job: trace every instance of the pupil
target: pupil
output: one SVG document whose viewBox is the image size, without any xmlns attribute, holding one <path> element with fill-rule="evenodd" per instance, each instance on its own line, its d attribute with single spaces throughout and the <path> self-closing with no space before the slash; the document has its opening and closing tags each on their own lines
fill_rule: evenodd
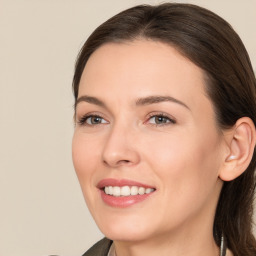
<svg viewBox="0 0 256 256">
<path fill-rule="evenodd" d="M 156 123 L 166 123 L 166 118 L 164 117 L 158 116 L 160 117 L 157 117 Z"/>
<path fill-rule="evenodd" d="M 100 123 L 101 119 L 100 117 L 93 117 L 92 119 L 92 123 Z"/>
</svg>

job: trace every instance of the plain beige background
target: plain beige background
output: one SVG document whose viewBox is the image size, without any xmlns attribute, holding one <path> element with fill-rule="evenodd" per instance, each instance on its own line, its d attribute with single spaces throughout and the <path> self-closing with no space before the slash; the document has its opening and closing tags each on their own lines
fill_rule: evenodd
<svg viewBox="0 0 256 256">
<path fill-rule="evenodd" d="M 156 3 L 164 1 L 117 0 L 0 0 L 0 256 L 37 256 L 54 254 L 64 256 L 79 256 L 91 245 L 102 236 L 95 225 L 86 208 L 72 164 L 71 153 L 73 102 L 71 87 L 74 63 L 77 53 L 87 37 L 99 24 L 118 12 L 133 5 L 143 3 Z M 190 0 L 192 1 L 176 1 L 195 3 L 211 9 L 229 21 L 240 35 L 247 48 L 255 68 L 256 62 L 256 0 L 234 1 Z"/>
</svg>

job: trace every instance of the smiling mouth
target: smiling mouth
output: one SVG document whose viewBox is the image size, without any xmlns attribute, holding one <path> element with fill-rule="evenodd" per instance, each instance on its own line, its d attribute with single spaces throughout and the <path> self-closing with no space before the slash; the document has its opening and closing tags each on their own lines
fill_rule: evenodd
<svg viewBox="0 0 256 256">
<path fill-rule="evenodd" d="M 129 207 L 133 205 L 141 202 L 152 196 L 156 190 L 152 185 L 148 185 L 136 181 L 124 179 L 119 180 L 119 179 L 108 178 L 100 181 L 97 185 L 97 187 L 101 193 L 100 194 L 102 199 L 105 204 L 111 207 L 124 208 Z"/>
<path fill-rule="evenodd" d="M 155 189 L 153 188 L 147 188 L 139 186 L 106 186 L 103 188 L 102 189 L 106 195 L 108 195 L 116 197 L 120 197 L 135 196 L 140 195 L 149 194 L 155 191 Z"/>
</svg>

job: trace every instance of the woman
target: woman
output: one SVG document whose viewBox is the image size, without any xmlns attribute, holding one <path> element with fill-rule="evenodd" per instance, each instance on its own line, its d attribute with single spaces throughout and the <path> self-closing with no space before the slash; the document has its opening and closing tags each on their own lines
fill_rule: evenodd
<svg viewBox="0 0 256 256">
<path fill-rule="evenodd" d="M 121 12 L 98 27 L 88 39 L 80 52 L 76 66 L 73 83 L 75 99 L 75 120 L 76 124 L 73 141 L 73 161 L 87 205 L 98 226 L 106 237 L 83 255 L 149 255 L 215 256 L 219 255 L 250 256 L 256 255 L 256 243 L 252 231 L 253 200 L 255 183 L 254 175 L 255 161 L 255 124 L 256 120 L 255 79 L 248 55 L 240 39 L 228 23 L 208 10 L 192 5 L 167 3 L 156 6 L 142 5 Z"/>
</svg>

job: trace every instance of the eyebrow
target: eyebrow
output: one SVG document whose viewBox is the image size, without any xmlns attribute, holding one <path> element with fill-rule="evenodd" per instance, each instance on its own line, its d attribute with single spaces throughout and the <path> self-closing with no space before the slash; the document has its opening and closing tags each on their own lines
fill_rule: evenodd
<svg viewBox="0 0 256 256">
<path fill-rule="evenodd" d="M 157 103 L 166 102 L 173 102 L 179 104 L 184 107 L 190 110 L 190 109 L 186 104 L 179 100 L 170 96 L 147 96 L 149 97 L 141 98 L 137 99 L 136 101 L 136 105 L 139 106 L 148 105 Z"/>
<path fill-rule="evenodd" d="M 96 105 L 103 107 L 107 107 L 106 106 L 104 103 L 104 102 L 99 99 L 95 97 L 85 95 L 80 97 L 76 100 L 74 107 L 76 110 L 77 105 L 81 102 L 86 102 Z"/>
<path fill-rule="evenodd" d="M 176 103 L 190 110 L 190 109 L 186 104 L 179 100 L 173 97 L 169 96 L 150 96 L 146 97 L 140 98 L 136 100 L 136 106 L 141 106 L 159 103 L 164 102 L 171 102 Z M 87 102 L 96 105 L 106 108 L 106 106 L 104 102 L 97 98 L 96 97 L 84 95 L 84 96 L 79 97 L 75 103 L 74 107 L 76 108 L 77 105 L 81 102 Z"/>
</svg>

